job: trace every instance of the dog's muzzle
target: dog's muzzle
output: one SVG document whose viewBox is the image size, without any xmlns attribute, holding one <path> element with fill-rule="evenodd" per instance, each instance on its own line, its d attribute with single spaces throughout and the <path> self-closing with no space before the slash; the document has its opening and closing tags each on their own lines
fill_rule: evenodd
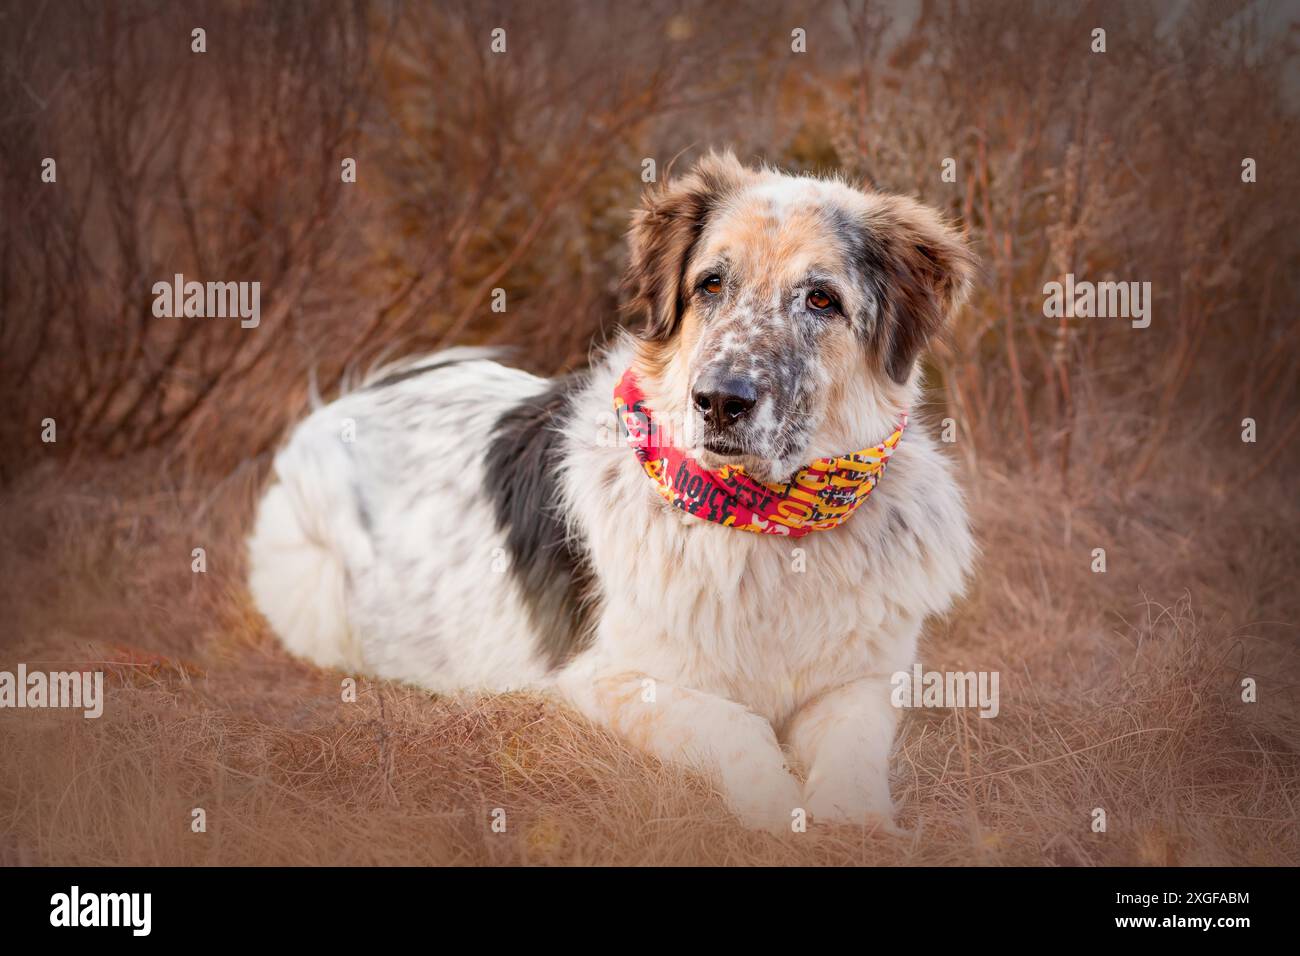
<svg viewBox="0 0 1300 956">
<path fill-rule="evenodd" d="M 758 403 L 760 395 L 757 385 L 752 379 L 737 375 L 725 369 L 706 370 L 698 377 L 692 390 L 692 402 L 707 428 L 710 437 L 723 439 L 722 444 L 740 428 L 743 422 Z"/>
</svg>

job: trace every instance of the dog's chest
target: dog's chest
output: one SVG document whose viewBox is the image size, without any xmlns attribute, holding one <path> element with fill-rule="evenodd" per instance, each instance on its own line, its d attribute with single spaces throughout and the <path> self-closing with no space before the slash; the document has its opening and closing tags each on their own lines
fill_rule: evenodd
<svg viewBox="0 0 1300 956">
<path fill-rule="evenodd" d="M 603 610 L 595 651 L 616 661 L 625 660 L 653 676 L 738 700 L 778 723 L 813 695 L 865 674 L 904 667 L 912 657 L 918 622 L 889 593 L 888 576 L 878 574 L 877 559 L 863 545 L 864 527 L 852 532 L 848 526 L 797 538 L 754 535 L 675 514 L 644 524 L 640 542 L 599 558 Z"/>
</svg>

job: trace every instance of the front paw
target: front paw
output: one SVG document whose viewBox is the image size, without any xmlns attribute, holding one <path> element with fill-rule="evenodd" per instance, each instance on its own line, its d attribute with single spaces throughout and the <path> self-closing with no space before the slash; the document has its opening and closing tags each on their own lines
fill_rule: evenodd
<svg viewBox="0 0 1300 956">
<path fill-rule="evenodd" d="M 886 785 L 867 786 L 860 783 L 810 779 L 804 791 L 804 806 L 815 824 L 851 825 L 870 828 L 893 835 L 905 835 L 905 831 L 894 823 L 894 808 Z"/>
<path fill-rule="evenodd" d="M 759 761 L 735 761 L 729 766 L 723 765 L 721 783 L 724 797 L 730 808 L 745 827 L 778 835 L 791 832 L 794 813 L 801 805 L 801 789 L 798 781 L 785 766 L 783 761 L 775 765 L 769 760 Z"/>
</svg>

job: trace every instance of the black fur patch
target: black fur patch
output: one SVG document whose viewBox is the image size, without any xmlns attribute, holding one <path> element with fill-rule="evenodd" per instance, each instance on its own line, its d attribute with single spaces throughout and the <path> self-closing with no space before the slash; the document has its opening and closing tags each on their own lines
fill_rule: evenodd
<svg viewBox="0 0 1300 956">
<path fill-rule="evenodd" d="M 573 393 L 585 383 L 585 375 L 571 375 L 554 381 L 547 391 L 512 408 L 498 420 L 485 458 L 487 491 L 492 500 L 498 529 L 505 533 L 511 573 L 519 585 L 543 654 L 553 668 L 560 666 L 591 643 L 593 625 L 587 599 L 592 577 L 588 556 L 583 548 L 567 539 L 560 498 L 561 430 L 571 411 Z"/>
</svg>

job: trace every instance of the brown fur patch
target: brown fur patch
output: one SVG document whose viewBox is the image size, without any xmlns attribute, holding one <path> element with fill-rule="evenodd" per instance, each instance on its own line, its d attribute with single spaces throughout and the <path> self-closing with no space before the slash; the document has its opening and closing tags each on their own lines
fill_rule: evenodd
<svg viewBox="0 0 1300 956">
<path fill-rule="evenodd" d="M 975 270 L 975 259 L 962 237 L 932 209 L 905 196 L 877 196 L 877 206 L 867 218 L 865 248 L 866 267 L 877 270 L 882 291 L 882 315 L 873 335 L 873 347 L 887 373 L 896 381 L 905 382 L 921 349 L 943 328 L 950 314 L 965 298 Z"/>
<path fill-rule="evenodd" d="M 743 248 L 748 252 L 742 263 L 746 268 L 741 280 L 748 286 L 779 286 L 786 281 L 801 278 L 813 264 L 829 270 L 838 266 L 845 260 L 845 251 L 838 235 L 826 226 L 819 207 L 791 211 L 783 219 L 773 215 L 767 203 L 747 202 L 728 212 L 724 228 L 711 235 L 718 248 Z"/>
<path fill-rule="evenodd" d="M 662 342 L 675 334 L 684 308 L 683 269 L 709 215 L 754 175 L 743 167 L 732 154 L 709 153 L 683 178 L 665 182 L 645 195 L 642 208 L 634 213 L 629 234 L 630 258 L 624 281 L 628 312 L 643 318 L 642 337 L 650 342 Z"/>
</svg>

